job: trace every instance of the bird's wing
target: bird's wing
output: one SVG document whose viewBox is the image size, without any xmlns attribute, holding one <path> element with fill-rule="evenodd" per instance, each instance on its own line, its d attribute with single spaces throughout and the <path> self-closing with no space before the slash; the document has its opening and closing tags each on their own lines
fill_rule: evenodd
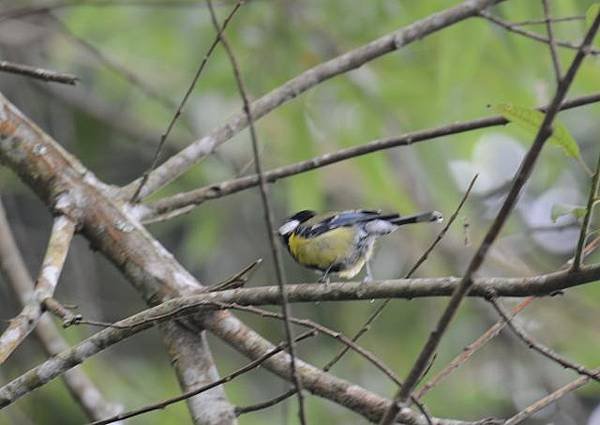
<svg viewBox="0 0 600 425">
<path fill-rule="evenodd" d="M 380 211 L 372 210 L 348 210 L 326 216 L 317 221 L 318 222 L 306 223 L 309 225 L 300 226 L 297 232 L 306 237 L 314 237 L 336 228 L 353 226 L 357 224 L 379 219 L 387 220 L 393 218 L 397 218 L 399 214 L 384 214 Z"/>
</svg>

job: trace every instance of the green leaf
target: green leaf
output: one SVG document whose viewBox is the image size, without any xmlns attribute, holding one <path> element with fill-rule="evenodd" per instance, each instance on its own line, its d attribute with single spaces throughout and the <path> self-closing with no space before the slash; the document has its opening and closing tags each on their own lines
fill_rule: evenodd
<svg viewBox="0 0 600 425">
<path fill-rule="evenodd" d="M 586 25 L 587 27 L 591 26 L 596 17 L 600 11 L 600 3 L 593 3 L 587 10 L 585 15 L 585 19 Z"/>
<path fill-rule="evenodd" d="M 551 211 L 551 218 L 553 222 L 556 222 L 559 218 L 563 216 L 570 215 L 574 216 L 576 219 L 580 219 L 584 217 L 586 213 L 586 207 L 577 205 L 559 203 L 553 205 Z"/>
<path fill-rule="evenodd" d="M 543 113 L 534 109 L 526 108 L 509 104 L 498 104 L 493 106 L 493 110 L 501 114 L 508 120 L 518 125 L 524 129 L 534 134 L 538 131 L 543 121 L 544 117 Z M 580 158 L 580 153 L 578 145 L 565 126 L 556 119 L 553 124 L 553 132 L 549 140 L 553 144 L 562 148 L 567 156 L 575 158 Z"/>
</svg>

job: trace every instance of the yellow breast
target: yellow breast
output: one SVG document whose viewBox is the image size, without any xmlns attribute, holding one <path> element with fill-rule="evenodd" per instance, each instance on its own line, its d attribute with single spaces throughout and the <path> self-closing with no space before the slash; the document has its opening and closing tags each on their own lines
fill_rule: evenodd
<svg viewBox="0 0 600 425">
<path fill-rule="evenodd" d="M 312 238 L 305 238 L 292 233 L 288 242 L 291 255 L 301 264 L 305 266 L 319 269 L 324 271 L 334 264 L 341 263 L 351 255 L 355 241 L 355 232 L 353 228 L 347 227 L 341 227 Z"/>
</svg>

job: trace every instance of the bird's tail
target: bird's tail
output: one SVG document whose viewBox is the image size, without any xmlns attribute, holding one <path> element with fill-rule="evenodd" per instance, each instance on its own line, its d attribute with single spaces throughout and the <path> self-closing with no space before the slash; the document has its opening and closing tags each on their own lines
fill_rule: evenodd
<svg viewBox="0 0 600 425">
<path fill-rule="evenodd" d="M 431 212 L 420 213 L 415 215 L 407 216 L 402 216 L 395 218 L 389 219 L 388 221 L 393 224 L 397 226 L 408 224 L 424 222 L 443 222 L 443 217 L 441 213 L 437 211 L 429 211 Z"/>
</svg>

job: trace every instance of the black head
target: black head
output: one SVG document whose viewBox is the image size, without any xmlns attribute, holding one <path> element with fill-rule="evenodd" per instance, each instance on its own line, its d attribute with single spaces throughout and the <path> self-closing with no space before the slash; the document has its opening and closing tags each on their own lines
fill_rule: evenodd
<svg viewBox="0 0 600 425">
<path fill-rule="evenodd" d="M 303 210 L 290 217 L 285 220 L 278 230 L 278 234 L 287 241 L 289 237 L 301 223 L 303 223 L 315 216 L 316 212 L 309 210 Z"/>
</svg>

